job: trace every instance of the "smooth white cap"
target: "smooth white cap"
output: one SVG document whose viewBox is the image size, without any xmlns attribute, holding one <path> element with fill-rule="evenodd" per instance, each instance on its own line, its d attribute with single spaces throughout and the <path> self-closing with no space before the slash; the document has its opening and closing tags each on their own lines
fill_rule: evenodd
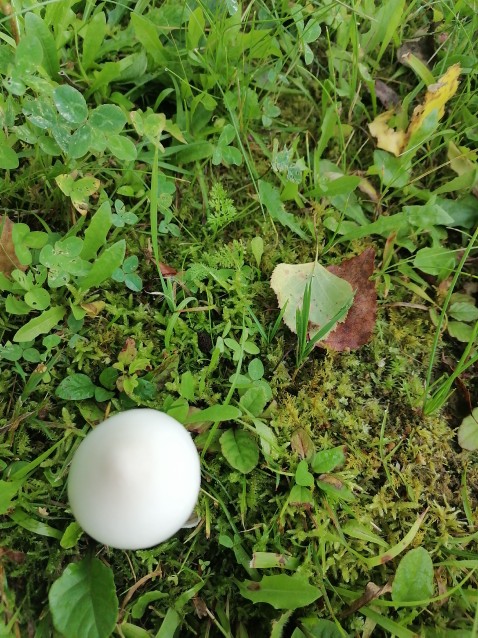
<svg viewBox="0 0 478 638">
<path fill-rule="evenodd" d="M 68 496 L 72 512 L 80 526 L 97 541 L 118 549 L 139 549 L 151 547 L 170 538 L 187 522 L 196 504 L 200 487 L 200 465 L 198 453 L 189 432 L 177 421 L 164 413 L 151 409 L 131 409 L 117 414 L 107 419 L 88 434 L 77 449 L 71 464 L 68 481 Z"/>
</svg>

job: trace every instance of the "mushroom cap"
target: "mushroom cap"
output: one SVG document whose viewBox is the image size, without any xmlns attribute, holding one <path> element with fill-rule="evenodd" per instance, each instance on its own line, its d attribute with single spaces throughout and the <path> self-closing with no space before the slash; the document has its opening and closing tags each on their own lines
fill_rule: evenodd
<svg viewBox="0 0 478 638">
<path fill-rule="evenodd" d="M 150 547 L 166 540 L 177 532 L 187 521 L 196 504 L 200 487 L 200 465 L 198 453 L 189 432 L 177 421 L 164 413 L 151 409 L 131 409 L 117 414 L 105 420 L 87 435 L 74 454 L 68 477 L 68 496 L 72 512 L 82 528 L 97 541 L 118 549 L 140 549 Z"/>
</svg>

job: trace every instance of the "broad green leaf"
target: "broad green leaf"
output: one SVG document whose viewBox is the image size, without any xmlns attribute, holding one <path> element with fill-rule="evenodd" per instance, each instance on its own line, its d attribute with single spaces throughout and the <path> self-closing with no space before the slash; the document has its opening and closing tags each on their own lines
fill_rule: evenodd
<svg viewBox="0 0 478 638">
<path fill-rule="evenodd" d="M 23 481 L 8 481 L 0 480 L 0 515 L 4 515 L 12 506 L 12 502 L 16 495 Z"/>
<path fill-rule="evenodd" d="M 151 638 L 151 634 L 149 632 L 142 628 L 126 622 L 121 623 L 121 630 L 123 638 Z"/>
<path fill-rule="evenodd" d="M 262 414 L 268 402 L 268 397 L 263 386 L 258 385 L 248 389 L 241 398 L 239 404 L 244 410 L 250 412 L 254 416 L 258 416 Z"/>
<path fill-rule="evenodd" d="M 345 460 L 344 446 L 339 446 L 334 448 L 320 451 L 313 457 L 311 465 L 313 471 L 318 474 L 326 473 L 330 472 L 339 466 L 344 464 Z"/>
<path fill-rule="evenodd" d="M 259 449 L 255 441 L 247 431 L 243 430 L 235 430 L 231 429 L 224 432 L 220 438 L 221 449 L 224 456 L 231 466 L 243 473 L 247 474 L 255 468 L 259 459 Z"/>
<path fill-rule="evenodd" d="M 270 214 L 272 219 L 287 227 L 304 240 L 308 240 L 309 238 L 301 228 L 294 215 L 286 211 L 283 203 L 280 198 L 280 194 L 278 189 L 267 182 L 259 179 L 259 196 L 262 203 Z"/>
<path fill-rule="evenodd" d="M 187 31 L 187 41 L 188 49 L 191 51 L 197 48 L 202 37 L 205 37 L 205 20 L 202 8 L 199 5 L 195 10 L 191 12 L 189 19 Z"/>
<path fill-rule="evenodd" d="M 108 638 L 114 630 L 118 613 L 118 604 L 112 570 L 97 558 L 86 558 L 78 563 L 72 563 L 66 568 L 61 577 L 54 582 L 49 593 L 49 603 L 54 625 L 57 631 L 69 638 Z"/>
<path fill-rule="evenodd" d="M 305 638 L 344 638 L 344 632 L 339 629 L 335 623 L 327 619 L 309 618 L 304 618 L 299 621 L 301 626 L 307 633 Z M 292 637 L 294 638 L 294 633 Z"/>
<path fill-rule="evenodd" d="M 105 13 L 102 11 L 94 14 L 86 23 L 86 27 L 81 32 L 83 36 L 82 58 L 82 65 L 84 70 L 87 71 L 93 64 L 97 57 L 106 35 L 107 30 Z"/>
<path fill-rule="evenodd" d="M 118 106 L 110 104 L 105 104 L 99 106 L 91 112 L 89 121 L 91 126 L 107 134 L 119 134 L 125 125 L 127 120 L 122 110 Z"/>
<path fill-rule="evenodd" d="M 254 603 L 267 603 L 271 605 L 276 609 L 289 609 L 293 610 L 310 604 L 317 600 L 322 595 L 318 587 L 312 586 L 305 577 L 296 574 L 291 576 L 284 574 L 270 576 L 264 576 L 260 582 L 246 581 L 238 584 L 241 595 Z"/>
<path fill-rule="evenodd" d="M 409 551 L 401 560 L 398 566 L 392 586 L 392 598 L 394 602 L 399 603 L 404 602 L 425 601 L 433 596 L 434 588 L 434 576 L 432 559 L 427 551 L 422 546 Z"/>
<path fill-rule="evenodd" d="M 137 156 L 137 152 L 136 147 L 131 139 L 123 135 L 115 134 L 111 134 L 107 136 L 107 146 L 115 157 L 122 161 L 134 161 Z"/>
<path fill-rule="evenodd" d="M 146 51 L 153 59 L 158 66 L 167 66 L 167 58 L 164 52 L 164 48 L 159 38 L 159 35 L 156 26 L 149 20 L 147 18 L 136 13 L 131 13 L 131 22 L 133 26 L 136 37 L 142 45 Z"/>
<path fill-rule="evenodd" d="M 15 151 L 8 145 L 6 136 L 3 131 L 0 131 L 0 169 L 10 170 L 19 167 L 19 160 L 17 155 Z"/>
<path fill-rule="evenodd" d="M 15 334 L 13 338 L 14 342 L 25 342 L 32 341 L 41 334 L 49 333 L 63 318 L 66 312 L 64 307 L 56 306 L 45 311 L 39 316 L 32 319 L 19 329 Z"/>
<path fill-rule="evenodd" d="M 79 289 L 84 290 L 98 286 L 106 280 L 109 279 L 115 270 L 120 267 L 123 262 L 126 248 L 126 243 L 124 239 L 117 242 L 102 252 L 93 265 L 89 273 L 78 281 Z"/>
<path fill-rule="evenodd" d="M 312 474 L 308 470 L 308 465 L 306 460 L 301 460 L 298 465 L 296 469 L 295 476 L 295 481 L 299 486 L 306 487 L 314 487 L 314 478 Z"/>
<path fill-rule="evenodd" d="M 54 89 L 53 94 L 54 101 L 58 111 L 64 120 L 70 124 L 77 125 L 83 123 L 86 119 L 88 115 L 88 109 L 85 99 L 81 93 L 73 87 L 67 84 L 58 86 Z"/>
<path fill-rule="evenodd" d="M 56 390 L 56 396 L 62 399 L 69 400 L 80 400 L 93 397 L 95 393 L 95 386 L 91 380 L 87 375 L 80 373 L 69 375 L 69 376 L 62 380 Z"/>
<path fill-rule="evenodd" d="M 311 298 L 309 316 L 309 333 L 312 337 L 320 328 L 332 320 L 343 307 L 351 303 L 355 292 L 349 282 L 334 275 L 317 262 L 301 264 L 279 264 L 273 271 L 270 284 L 277 296 L 279 308 L 285 308 L 283 320 L 292 332 L 296 333 L 296 317 L 297 311 L 302 309 L 303 299 L 306 286 L 310 281 L 311 289 Z"/>
<path fill-rule="evenodd" d="M 395 157 L 394 155 L 382 150 L 375 150 L 373 155 L 374 159 L 374 165 L 369 169 L 368 173 L 378 175 L 383 184 L 397 189 L 402 188 L 407 185 L 410 179 L 410 170 L 406 167 L 406 163 L 404 159 Z"/>
<path fill-rule="evenodd" d="M 478 407 L 473 409 L 471 414 L 464 418 L 458 430 L 458 442 L 461 448 L 472 451 L 478 449 Z"/>
<path fill-rule="evenodd" d="M 83 534 L 83 531 L 79 524 L 75 522 L 68 525 L 64 532 L 62 537 L 60 541 L 60 546 L 64 549 L 70 549 L 76 546 L 79 540 Z"/>
<path fill-rule="evenodd" d="M 42 63 L 49 76 L 55 80 L 60 69 L 56 44 L 53 35 L 41 17 L 29 11 L 25 16 L 25 28 L 27 35 L 32 35 L 36 36 L 41 44 L 43 55 Z"/>
<path fill-rule="evenodd" d="M 92 137 L 92 130 L 88 123 L 79 127 L 72 135 L 69 141 L 69 148 L 68 153 L 72 158 L 76 159 L 84 156 L 90 149 Z"/>
<path fill-rule="evenodd" d="M 41 43 L 36 35 L 30 34 L 21 38 L 15 52 L 15 60 L 17 69 L 22 74 L 28 74 L 32 73 L 41 65 L 43 57 L 43 51 Z"/>
<path fill-rule="evenodd" d="M 438 277 L 442 280 L 449 276 L 455 267 L 456 259 L 455 252 L 439 246 L 435 247 L 426 247 L 419 250 L 416 254 L 413 263 L 414 267 L 424 272 Z"/>
<path fill-rule="evenodd" d="M 112 214 L 110 202 L 106 199 L 100 206 L 96 212 L 92 217 L 88 226 L 85 232 L 83 247 L 79 257 L 88 261 L 95 257 L 99 249 L 106 244 L 106 237 L 112 225 Z"/>
<path fill-rule="evenodd" d="M 264 367 L 262 361 L 257 358 L 251 361 L 248 366 L 248 373 L 250 378 L 254 381 L 256 381 L 262 378 L 264 374 Z"/>
<path fill-rule="evenodd" d="M 242 413 L 238 408 L 228 405 L 215 405 L 200 411 L 191 414 L 185 419 L 185 424 L 198 423 L 205 421 L 219 422 L 224 421 L 234 420 L 240 417 Z"/>
<path fill-rule="evenodd" d="M 26 303 L 33 309 L 41 311 L 47 309 L 50 304 L 50 294 L 46 289 L 38 287 L 34 287 L 26 293 L 24 298 Z"/>
<path fill-rule="evenodd" d="M 473 329 L 472 325 L 466 323 L 455 321 L 449 321 L 447 325 L 447 329 L 450 336 L 454 338 L 463 343 L 469 343 L 473 336 Z"/>
<path fill-rule="evenodd" d="M 473 322 L 478 320 L 478 308 L 471 303 L 461 302 L 454 302 L 450 307 L 447 314 L 457 321 Z"/>
</svg>

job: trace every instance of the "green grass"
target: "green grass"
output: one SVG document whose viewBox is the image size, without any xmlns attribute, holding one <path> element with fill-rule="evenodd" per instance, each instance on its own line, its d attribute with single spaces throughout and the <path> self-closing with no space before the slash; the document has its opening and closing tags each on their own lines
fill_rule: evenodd
<svg viewBox="0 0 478 638">
<path fill-rule="evenodd" d="M 456 428 L 478 403 L 476 226 L 478 221 L 477 14 L 475 1 L 421 3 L 407 0 L 291 3 L 284 0 L 160 2 L 0 2 L 0 195 L 0 214 L 14 222 L 11 239 L 1 236 L 0 275 L 0 637 L 87 638 L 86 623 L 94 623 L 88 638 L 176 638 L 185 636 L 245 638 L 376 637 L 474 638 L 478 636 L 477 453 L 459 448 Z M 150 549 L 124 552 L 99 545 L 77 527 L 67 503 L 68 466 L 83 436 L 109 414 L 134 407 L 152 407 L 167 412 L 189 427 L 201 457 L 202 487 L 197 508 L 199 524 Z M 308 340 L 310 293 L 297 313 L 297 336 L 285 326 L 269 280 L 278 263 L 336 265 L 374 247 L 377 319 L 371 342 L 354 351 L 335 352 L 316 347 Z M 401 102 L 393 125 L 405 130 L 432 77 L 436 83 L 453 63 L 461 66 L 459 90 L 446 104 L 443 117 L 429 116 L 413 149 L 398 157 L 379 149 L 367 126 L 385 110 L 374 80 L 385 82 Z M 96 619 L 68 599 L 64 583 L 77 572 L 90 584 L 85 601 L 105 597 Z M 431 51 L 431 61 L 404 66 L 397 60 L 397 49 L 413 39 L 416 52 Z M 217 405 L 216 420 L 192 423 L 191 413 Z M 368 582 L 384 588 L 380 594 L 361 600 Z M 59 384 L 70 378 L 82 383 L 75 395 Z"/>
</svg>

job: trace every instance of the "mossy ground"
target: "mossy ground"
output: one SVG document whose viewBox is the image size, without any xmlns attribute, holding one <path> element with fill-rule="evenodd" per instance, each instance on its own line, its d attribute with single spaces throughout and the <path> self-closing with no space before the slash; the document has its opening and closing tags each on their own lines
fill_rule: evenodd
<svg viewBox="0 0 478 638">
<path fill-rule="evenodd" d="M 389 600 L 375 609 L 415 635 L 443 636 L 455 629 L 471 633 L 477 601 L 475 532 L 478 524 L 478 471 L 474 456 L 457 445 L 456 429 L 469 406 L 459 386 L 448 403 L 428 417 L 422 410 L 430 357 L 435 359 L 434 378 L 447 369 L 444 357 L 457 361 L 464 346 L 443 333 L 434 352 L 435 327 L 422 299 L 401 283 L 411 281 L 396 269 L 411 258 L 406 249 L 397 247 L 391 269 L 381 268 L 386 238 L 374 236 L 341 244 L 322 221 L 344 215 L 325 198 L 292 197 L 285 203 L 304 229 L 311 229 L 309 242 L 273 220 L 258 199 L 257 177 L 275 180 L 270 162 L 274 138 L 306 159 L 307 171 L 302 187 L 312 190 L 319 177 L 311 156 L 321 124 L 324 82 L 337 102 L 336 132 L 327 147 L 326 157 L 348 172 L 365 172 L 373 162 L 373 145 L 365 126 L 372 99 L 363 87 L 350 88 L 354 74 L 349 59 L 334 58 L 343 42 L 350 58 L 353 48 L 344 23 L 330 22 L 329 43 L 316 43 L 314 65 L 297 69 L 300 52 L 286 69 L 294 86 L 277 97 L 281 120 L 271 130 L 245 113 L 239 123 L 251 166 L 223 166 L 200 160 L 176 166 L 174 198 L 172 208 L 180 236 L 159 236 L 161 260 L 181 272 L 172 282 L 176 302 L 193 295 L 194 300 L 175 316 L 164 299 L 165 286 L 154 263 L 147 196 L 123 197 L 140 218 L 134 228 L 114 231 L 127 238 L 128 254 L 139 255 L 143 291 L 134 293 L 112 281 L 88 299 L 107 304 L 98 316 L 88 316 L 79 331 L 66 324 L 57 331 L 63 342 L 48 373 L 25 395 L 35 364 L 1 362 L 0 395 L 1 468 L 5 473 L 57 446 L 23 484 L 15 507 L 25 513 L 23 521 L 7 512 L 0 522 L 0 610 L 11 629 L 4 636 L 56 637 L 48 605 L 48 590 L 69 563 L 92 553 L 112 568 L 121 609 L 120 621 L 132 622 L 147 633 L 130 634 L 118 624 L 117 636 L 156 636 L 168 609 L 186 596 L 176 636 L 268 637 L 281 613 L 266 604 L 254 604 L 239 595 L 238 582 L 275 570 L 256 571 L 249 563 L 257 551 L 295 557 L 302 573 L 321 589 L 323 597 L 311 607 L 293 612 L 283 636 L 291 636 L 301 617 L 311 615 L 336 621 L 350 636 L 394 636 L 385 624 L 374 624 L 360 611 L 342 615 L 370 581 L 382 586 L 394 576 L 401 554 L 370 567 L 370 560 L 401 542 L 422 514 L 423 520 L 407 547 L 425 547 L 434 561 L 437 595 L 455 587 L 451 594 L 429 604 L 395 608 Z M 273 397 L 261 418 L 276 436 L 277 454 L 262 457 L 256 469 L 246 474 L 232 468 L 222 454 L 218 436 L 213 436 L 202 459 L 203 481 L 198 507 L 199 525 L 152 549 L 126 553 L 102 547 L 84 535 L 66 548 L 58 542 L 72 519 L 66 496 L 67 467 L 83 435 L 109 412 L 139 405 L 161 409 L 181 398 L 181 375 L 190 371 L 196 381 L 195 408 L 225 402 L 238 363 L 227 347 L 212 365 L 214 345 L 226 335 L 239 341 L 245 328 L 260 353 L 244 354 L 242 374 L 253 357 L 261 358 Z M 338 353 L 317 348 L 299 370 L 295 363 L 296 337 L 282 325 L 271 344 L 261 339 L 249 310 L 268 328 L 279 312 L 268 280 L 276 264 L 314 261 L 317 245 L 323 265 L 335 264 L 372 246 L 376 250 L 377 321 L 371 342 L 356 351 Z M 71 228 L 71 210 L 54 186 L 54 176 L 64 168 L 46 164 L 2 181 L 3 205 L 40 230 L 39 216 L 48 215 L 49 228 L 63 235 Z M 82 372 L 97 383 L 102 371 L 116 363 L 127 339 L 133 339 L 141 365 L 136 376 L 148 380 L 155 391 L 135 401 L 118 387 L 111 402 L 63 401 L 54 392 L 66 375 Z M 346 462 L 327 479 L 350 497 L 332 496 L 315 485 L 312 503 L 290 503 L 289 498 L 299 460 L 340 445 L 346 449 Z M 419 159 L 415 182 L 424 192 L 450 179 L 444 141 L 430 142 Z M 117 160 L 97 168 L 109 193 L 125 186 L 148 193 L 150 167 L 145 163 L 124 170 Z M 219 180 L 238 213 L 216 233 L 208 223 L 210 189 Z M 387 216 L 420 199 L 412 188 L 391 191 L 384 187 L 381 202 Z M 418 5 L 412 2 L 401 39 L 415 32 L 425 19 Z M 478 401 L 477 365 L 462 376 L 473 405 Z M 397 84 L 404 94 L 418 82 L 411 70 L 399 70 Z M 1 308 L 4 343 L 21 323 Z M 443 240 L 450 249 L 462 250 L 466 238 L 454 230 Z M 381 75 L 397 74 L 397 60 L 387 54 L 381 60 Z M 145 593 L 164 592 L 165 596 L 140 609 L 132 607 Z M 372 202 L 359 194 L 358 201 L 371 220 L 380 214 Z M 437 279 L 429 276 L 427 293 L 439 302 L 443 300 Z M 466 13 L 450 37 L 469 32 L 472 19 Z M 258 265 L 250 241 L 260 235 L 265 249 Z M 205 423 L 194 435 L 201 451 L 210 431 Z M 286 37 L 289 18 L 281 17 L 276 36 Z M 473 262 L 459 285 L 473 280 Z M 145 109 L 152 100 L 146 92 L 138 100 Z M 473 105 L 473 85 L 462 91 Z M 461 45 L 456 51 L 472 55 L 474 48 Z M 314 3 L 303 8 L 308 17 L 317 9 Z M 416 238 L 418 246 L 427 245 L 428 235 Z M 452 111 L 449 126 L 461 127 Z M 216 275 L 223 268 L 231 271 L 226 278 Z M 91 160 L 83 170 L 95 171 Z M 258 135 L 267 153 L 253 139 Z"/>
</svg>

